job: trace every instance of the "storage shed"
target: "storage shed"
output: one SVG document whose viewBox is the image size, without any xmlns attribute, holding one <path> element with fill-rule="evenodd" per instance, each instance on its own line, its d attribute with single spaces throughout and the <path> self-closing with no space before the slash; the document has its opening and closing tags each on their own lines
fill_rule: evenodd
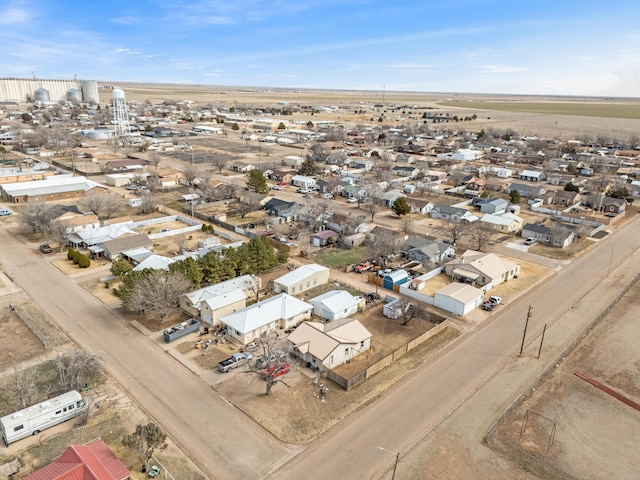
<svg viewBox="0 0 640 480">
<path fill-rule="evenodd" d="M 436 292 L 434 296 L 434 306 L 442 309 L 457 315 L 462 316 L 470 312 L 482 304 L 483 292 L 481 289 L 477 289 L 467 284 L 459 283 L 454 282 Z"/>
<path fill-rule="evenodd" d="M 383 279 L 383 287 L 388 289 L 393 290 L 395 285 L 401 285 L 409 281 L 409 277 L 408 272 L 403 269 L 400 269 L 384 276 Z"/>
</svg>

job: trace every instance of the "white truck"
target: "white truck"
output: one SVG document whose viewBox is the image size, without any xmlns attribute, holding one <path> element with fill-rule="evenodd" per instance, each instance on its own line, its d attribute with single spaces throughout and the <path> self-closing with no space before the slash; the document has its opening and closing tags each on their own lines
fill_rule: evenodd
<svg viewBox="0 0 640 480">
<path fill-rule="evenodd" d="M 234 354 L 230 357 L 224 360 L 218 364 L 218 367 L 221 372 L 225 373 L 229 371 L 234 368 L 250 363 L 253 357 L 252 353 L 248 352 L 240 352 Z"/>
</svg>

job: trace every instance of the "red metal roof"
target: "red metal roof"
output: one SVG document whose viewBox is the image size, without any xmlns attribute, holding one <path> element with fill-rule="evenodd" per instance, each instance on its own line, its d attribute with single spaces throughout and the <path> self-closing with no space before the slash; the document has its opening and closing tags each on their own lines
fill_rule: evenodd
<svg viewBox="0 0 640 480">
<path fill-rule="evenodd" d="M 71 445 L 52 463 L 24 477 L 25 480 L 124 480 L 130 478 L 130 473 L 125 466 L 115 455 L 102 439 L 99 438 L 85 445 Z"/>
</svg>

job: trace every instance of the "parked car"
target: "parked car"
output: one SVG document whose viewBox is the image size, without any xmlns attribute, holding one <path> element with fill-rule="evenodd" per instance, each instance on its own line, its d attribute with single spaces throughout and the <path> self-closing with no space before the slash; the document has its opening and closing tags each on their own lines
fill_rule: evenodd
<svg viewBox="0 0 640 480">
<path fill-rule="evenodd" d="M 538 242 L 537 241 L 536 239 L 532 237 L 528 237 L 524 242 L 525 245 L 529 246 L 534 244 Z"/>
<path fill-rule="evenodd" d="M 356 203 L 358 201 L 355 197 L 351 197 L 347 199 L 347 203 Z"/>
<path fill-rule="evenodd" d="M 148 473 L 148 477 L 155 478 L 161 473 L 159 466 L 153 465 L 150 469 Z"/>
<path fill-rule="evenodd" d="M 324 199 L 330 199 L 334 198 L 334 195 L 331 193 L 323 193 L 321 197 Z"/>
<path fill-rule="evenodd" d="M 8 209 L 4 208 L 0 208 L 0 216 L 7 216 L 12 215 L 12 212 Z"/>
<path fill-rule="evenodd" d="M 281 364 L 269 367 L 262 372 L 262 376 L 266 379 L 267 378 L 273 378 L 284 375 L 290 371 L 290 364 Z"/>
<path fill-rule="evenodd" d="M 362 273 L 369 270 L 373 268 L 373 264 L 369 262 L 363 262 L 355 266 L 354 271 L 357 273 Z"/>
<path fill-rule="evenodd" d="M 52 252 L 52 249 L 50 245 L 46 243 L 41 245 L 40 245 L 39 249 L 41 253 L 48 254 Z"/>
<path fill-rule="evenodd" d="M 282 187 L 279 185 L 274 185 L 270 187 L 274 190 L 282 190 Z"/>
<path fill-rule="evenodd" d="M 277 350 L 270 353 L 269 358 L 265 355 L 261 355 L 256 361 L 255 368 L 266 368 L 267 364 L 272 365 L 283 360 L 286 356 L 285 351 Z"/>
<path fill-rule="evenodd" d="M 497 296 L 491 296 L 487 301 L 483 303 L 482 308 L 485 310 L 490 311 L 502 303 L 502 298 Z"/>
</svg>

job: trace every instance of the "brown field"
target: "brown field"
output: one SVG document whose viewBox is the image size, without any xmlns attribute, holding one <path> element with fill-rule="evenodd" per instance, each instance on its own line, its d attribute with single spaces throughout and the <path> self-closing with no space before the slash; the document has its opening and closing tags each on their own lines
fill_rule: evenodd
<svg viewBox="0 0 640 480">
<path fill-rule="evenodd" d="M 640 470 L 640 457 L 627 454 L 637 445 L 640 428 L 639 412 L 574 375 L 576 371 L 582 372 L 627 398 L 638 402 L 640 391 L 636 382 L 640 356 L 637 348 L 636 299 L 640 293 L 640 282 L 636 284 L 576 349 L 533 393 L 522 405 L 511 412 L 500 425 L 492 442 L 492 446 L 544 478 L 588 478 L 592 479 L 635 478 Z M 547 452 L 554 423 L 556 428 L 555 437 Z M 527 427 L 521 434 L 524 418 L 529 411 Z"/>
<path fill-rule="evenodd" d="M 457 107 L 518 113 L 518 112 L 555 115 L 567 115 L 631 119 L 640 119 L 640 102 L 631 102 L 627 103 L 617 102 L 536 102 L 535 101 L 529 102 L 485 102 L 481 101 L 475 102 L 460 102 L 452 101 L 450 102 L 439 102 L 439 105 Z"/>
</svg>

